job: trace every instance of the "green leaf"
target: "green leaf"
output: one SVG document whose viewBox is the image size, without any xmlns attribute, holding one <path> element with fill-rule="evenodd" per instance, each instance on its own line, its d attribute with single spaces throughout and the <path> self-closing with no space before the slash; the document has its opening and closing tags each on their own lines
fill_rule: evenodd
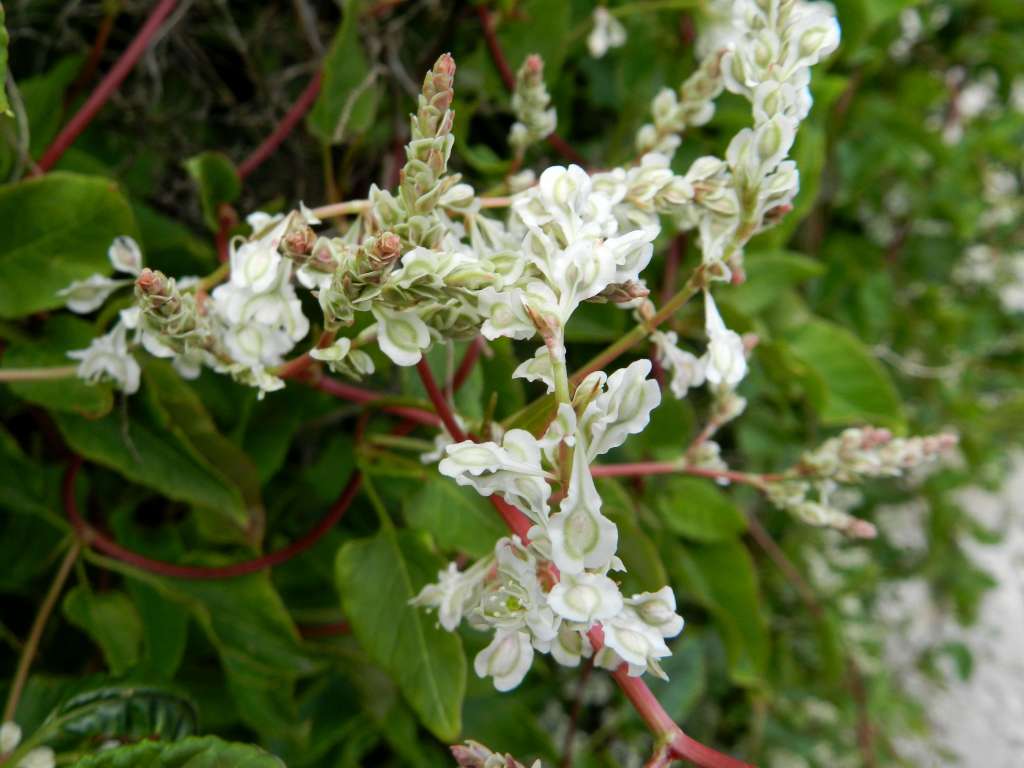
<svg viewBox="0 0 1024 768">
<path fill-rule="evenodd" d="M 77 586 L 68 592 L 63 601 L 63 613 L 70 622 L 83 630 L 98 644 L 113 675 L 120 675 L 135 666 L 139 659 L 142 640 L 142 628 L 141 621 L 133 603 L 126 593 L 115 590 L 97 593 L 84 586 Z"/>
<path fill-rule="evenodd" d="M 888 427 L 900 432 L 906 429 L 905 414 L 898 394 L 887 372 L 854 335 L 842 327 L 822 319 L 813 319 L 790 332 L 787 340 L 795 356 L 817 377 L 821 386 L 809 389 L 809 396 L 821 419 L 826 425 L 840 425 L 863 422 Z"/>
<path fill-rule="evenodd" d="M 323 63 L 323 85 L 308 119 L 309 129 L 323 142 L 333 144 L 344 142 L 353 134 L 363 133 L 372 125 L 378 98 L 378 89 L 374 87 L 376 77 L 363 50 L 358 22 L 361 3 L 357 0 L 346 0 L 343 4 L 343 19 Z"/>
<path fill-rule="evenodd" d="M 118 566 L 128 576 L 158 590 L 162 595 L 184 605 L 203 629 L 220 658 L 232 697 L 244 721 L 264 733 L 301 742 L 308 735 L 305 726 L 299 723 L 293 695 L 295 680 L 313 671 L 313 664 L 301 646 L 297 630 L 267 571 L 225 580 L 193 580 L 164 578 Z M 142 542 L 139 532 L 132 532 L 127 545 L 146 553 L 153 551 L 151 546 L 139 546 Z"/>
<path fill-rule="evenodd" d="M 224 203 L 231 203 L 237 200 L 241 192 L 241 181 L 236 168 L 230 159 L 221 152 L 207 151 L 184 160 L 184 165 L 188 173 L 197 183 L 204 220 L 211 231 L 218 231 L 219 225 L 218 207 Z"/>
<path fill-rule="evenodd" d="M 171 743 L 146 741 L 137 744 L 119 747 L 81 758 L 73 764 L 73 768 L 286 768 L 280 759 L 256 746 L 244 744 L 226 742 L 212 736 L 194 737 Z"/>
<path fill-rule="evenodd" d="M 545 80 L 550 84 L 556 83 L 561 75 L 562 66 L 568 47 L 566 43 L 568 36 L 572 3 L 565 2 L 554 3 L 549 0 L 524 0 L 516 4 L 515 14 L 507 14 L 500 21 L 497 32 L 503 51 L 512 69 L 516 71 L 528 55 L 535 53 L 540 55 L 545 63 Z M 497 89 L 491 92 L 501 92 Z"/>
<path fill-rule="evenodd" d="M 114 238 L 120 235 L 135 235 L 135 224 L 129 205 L 116 184 L 106 179 L 58 172 L 32 180 L 0 187 L 0 218 L 5 232 L 0 241 L 0 317 L 11 318 L 62 306 L 65 300 L 56 294 L 75 280 L 84 279 L 95 273 L 109 274 L 111 267 L 106 253 Z"/>
<path fill-rule="evenodd" d="M 42 328 L 39 336 L 14 341 L 4 354 L 0 368 L 41 368 L 67 366 L 75 363 L 66 356 L 68 351 L 87 347 L 97 334 L 92 325 L 78 318 L 65 314 L 60 314 L 49 318 Z M 97 417 L 109 412 L 113 404 L 112 387 L 106 383 L 90 384 L 73 375 L 65 379 L 10 382 L 6 383 L 17 396 L 29 402 L 55 410 L 73 412 L 84 416 Z"/>
<path fill-rule="evenodd" d="M 219 473 L 214 472 L 171 432 L 160 432 L 122 413 L 115 412 L 101 419 L 91 420 L 65 413 L 54 413 L 58 427 L 71 448 L 88 459 L 118 472 L 133 481 L 153 489 L 169 498 L 194 505 L 243 531 L 248 519 L 239 489 L 228 484 Z"/>
<path fill-rule="evenodd" d="M 126 685 L 94 689 L 73 696 L 54 710 L 40 728 L 48 733 L 46 741 L 56 747 L 75 746 L 87 739 L 94 744 L 109 740 L 134 741 L 145 739 L 179 740 L 194 734 L 198 727 L 198 716 L 194 705 L 180 694 L 161 688 Z"/>
<path fill-rule="evenodd" d="M 461 711 L 466 679 L 465 660 L 460 637 L 441 629 L 434 616 L 408 603 L 425 584 L 434 580 L 444 563 L 426 549 L 417 537 L 408 532 L 397 532 L 387 523 L 375 537 L 347 542 L 339 551 L 336 564 L 336 578 L 343 608 L 364 651 L 394 678 L 404 696 L 425 726 L 441 740 L 451 742 L 457 738 L 461 729 Z"/>
<path fill-rule="evenodd" d="M 712 543 L 736 538 L 746 530 L 746 520 L 743 514 L 724 493 L 717 489 L 710 480 L 688 477 L 670 477 L 655 496 L 655 505 L 670 530 L 677 534 L 699 542 Z"/>
<path fill-rule="evenodd" d="M 9 39 L 5 24 L 5 14 L 2 3 L 0 3 L 0 78 L 4 78 L 4 82 L 0 82 L 0 114 L 12 114 L 10 110 L 6 94 L 6 81 L 8 50 L 8 41 Z"/>
<path fill-rule="evenodd" d="M 724 286 L 720 291 L 722 299 L 745 313 L 756 314 L 782 298 L 787 291 L 805 281 L 823 274 L 826 268 L 818 261 L 797 253 L 786 251 L 771 251 L 747 254 L 745 261 L 746 281 L 738 286 Z"/>
<path fill-rule="evenodd" d="M 244 519 L 236 521 L 253 534 L 252 539 L 257 542 L 262 534 L 264 515 L 259 475 L 254 464 L 240 447 L 221 434 L 199 397 L 166 361 L 147 359 L 144 368 L 145 380 L 163 412 L 165 429 L 178 437 L 182 444 L 192 449 L 193 456 L 212 474 L 221 478 L 225 484 L 237 488 L 245 505 Z"/>
<path fill-rule="evenodd" d="M 457 484 L 446 478 L 431 477 L 415 495 L 408 499 L 403 508 L 404 515 L 410 526 L 429 532 L 440 547 L 447 550 L 457 550 L 479 558 L 493 551 L 495 542 L 505 534 L 506 530 L 491 504 L 472 489 Z"/>
<path fill-rule="evenodd" d="M 696 544 L 677 551 L 676 574 L 688 592 L 711 613 L 725 645 L 731 678 L 739 685 L 754 686 L 763 683 L 769 652 L 769 636 L 762 615 L 757 573 L 748 551 L 740 540 L 734 539 L 714 544 Z"/>
<path fill-rule="evenodd" d="M 704 653 L 700 637 L 687 628 L 682 637 L 672 643 L 672 655 L 660 662 L 669 679 L 665 681 L 653 677 L 648 682 L 648 686 L 673 720 L 680 722 L 686 719 L 705 692 L 707 672 L 705 668 Z"/>
</svg>

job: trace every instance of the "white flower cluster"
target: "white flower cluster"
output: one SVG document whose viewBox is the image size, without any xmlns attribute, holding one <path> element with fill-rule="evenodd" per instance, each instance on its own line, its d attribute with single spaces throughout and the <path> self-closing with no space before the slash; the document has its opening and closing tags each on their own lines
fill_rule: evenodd
<svg viewBox="0 0 1024 768">
<path fill-rule="evenodd" d="M 550 96 L 543 80 L 544 64 L 539 55 L 533 54 L 526 58 L 518 72 L 512 99 L 512 105 L 516 120 L 510 131 L 509 142 L 520 159 L 529 146 L 542 140 L 555 131 L 557 120 L 556 110 L 550 106 Z"/>
<path fill-rule="evenodd" d="M 505 432 L 501 443 L 465 441 L 449 445 L 439 471 L 485 496 L 497 494 L 532 521 L 528 545 L 516 537 L 500 539 L 493 555 L 460 572 L 453 565 L 440 573 L 438 583 L 426 586 L 413 602 L 438 609 L 439 622 L 451 632 L 464 617 L 474 628 L 495 631 L 493 640 L 475 659 L 474 667 L 479 677 L 490 676 L 500 691 L 518 686 L 531 665 L 535 651 L 549 653 L 562 665 L 575 666 L 594 652 L 588 633 L 596 624 L 602 625 L 605 644 L 595 662 L 612 670 L 625 662 L 634 677 L 648 670 L 663 676 L 657 660 L 671 654 L 664 640 L 680 633 L 684 622 L 675 612 L 675 599 L 670 587 L 625 598 L 608 573 L 624 570 L 617 556 L 618 529 L 601 511 L 602 502 L 588 466 L 598 456 L 621 445 L 629 435 L 642 432 L 661 397 L 657 383 L 647 378 L 652 365 L 645 359 L 607 376 L 597 371 L 578 385 L 572 401 L 560 403 L 557 415 L 540 439 L 519 428 Z M 554 495 L 552 481 L 561 483 L 560 494 Z"/>
<path fill-rule="evenodd" d="M 69 352 L 70 357 L 80 360 L 79 375 L 86 380 L 110 379 L 128 395 L 137 391 L 141 371 L 131 352 L 138 344 L 155 357 L 170 358 L 181 376 L 195 379 L 203 365 L 259 388 L 261 393 L 281 388 L 284 384 L 266 370 L 283 362 L 285 355 L 310 331 L 292 282 L 292 262 L 279 253 L 283 238 L 298 222 L 318 223 L 304 210 L 287 216 L 250 215 L 248 222 L 256 233 L 250 239 L 236 238 L 230 245 L 230 279 L 200 300 L 197 295 L 198 281 L 194 278 L 172 279 L 142 267 L 142 252 L 131 238 L 117 237 L 109 251 L 114 268 L 136 275 L 136 306 L 121 311 L 112 331 L 93 340 L 89 348 Z M 73 312 L 91 312 L 100 306 L 114 290 L 131 281 L 108 281 L 97 275 L 84 282 L 74 283 L 62 292 Z"/>
<path fill-rule="evenodd" d="M 946 433 L 922 437 L 896 438 L 886 429 L 867 427 L 848 429 L 824 442 L 819 448 L 806 453 L 790 476 L 767 485 L 766 491 L 770 500 L 778 507 L 789 511 L 810 524 L 834 527 L 856 536 L 872 537 L 875 533 L 873 525 L 848 515 L 837 495 L 840 483 L 852 484 L 871 477 L 898 477 L 913 469 L 931 463 L 957 444 L 957 436 Z"/>
<path fill-rule="evenodd" d="M 496 753 L 478 742 L 469 740 L 463 745 L 455 745 L 450 748 L 459 768 L 526 768 L 523 764 L 515 759 L 512 755 Z M 538 758 L 530 768 L 541 768 L 541 762 Z"/>
<path fill-rule="evenodd" d="M 14 721 L 8 721 L 0 725 L 0 762 L 5 761 L 10 756 L 22 741 L 22 730 Z M 31 750 L 20 759 L 12 768 L 54 768 L 56 761 L 54 751 L 49 747 L 38 747 Z"/>
<path fill-rule="evenodd" d="M 627 39 L 627 33 L 622 23 L 611 14 L 605 6 L 597 6 L 592 14 L 593 27 L 587 38 L 588 50 L 593 58 L 602 58 L 609 49 L 623 46 Z"/>
</svg>

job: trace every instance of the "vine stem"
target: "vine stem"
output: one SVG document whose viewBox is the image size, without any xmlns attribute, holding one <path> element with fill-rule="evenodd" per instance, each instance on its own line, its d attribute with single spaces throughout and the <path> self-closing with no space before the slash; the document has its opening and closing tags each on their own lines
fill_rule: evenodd
<svg viewBox="0 0 1024 768">
<path fill-rule="evenodd" d="M 265 162 L 292 131 L 314 103 L 321 89 L 322 83 L 323 70 L 318 70 L 313 76 L 304 90 L 282 118 L 275 128 L 253 152 L 240 163 L 237 170 L 240 178 L 244 179 Z"/>
<path fill-rule="evenodd" d="M 313 215 L 321 219 L 327 219 L 345 215 L 360 214 L 372 208 L 372 202 L 367 199 L 355 199 L 341 202 L 322 205 L 310 210 Z M 509 207 L 512 201 L 512 196 L 490 196 L 477 198 L 481 209 L 490 209 Z"/>
<path fill-rule="evenodd" d="M 676 293 L 649 319 L 639 324 L 593 358 L 569 378 L 573 385 L 577 384 L 591 372 L 600 370 L 646 338 L 651 332 L 666 321 L 704 287 L 704 270 L 698 266 L 685 285 Z"/>
<path fill-rule="evenodd" d="M 686 735 L 664 709 L 641 677 L 633 677 L 628 674 L 628 665 L 622 664 L 611 674 L 619 687 L 655 736 L 658 747 L 667 746 L 673 757 L 691 762 L 701 768 L 753 768 L 749 764 L 719 752 Z M 603 631 L 599 625 L 587 632 L 596 655 L 604 645 Z"/>
<path fill-rule="evenodd" d="M 309 549 L 329 530 L 340 521 L 358 493 L 362 479 L 359 471 L 354 471 L 338 499 L 324 517 L 303 536 L 287 546 L 263 556 L 225 566 L 185 566 L 147 557 L 124 547 L 91 526 L 82 516 L 78 508 L 75 496 L 75 481 L 82 462 L 81 457 L 75 457 L 65 474 L 64 483 L 64 499 L 65 511 L 78 536 L 78 542 L 136 568 L 159 575 L 174 578 L 200 580 L 216 580 L 234 578 L 258 572 L 284 563 Z"/>
<path fill-rule="evenodd" d="M 644 462 L 598 465 L 591 468 L 592 474 L 596 477 L 640 477 L 664 474 L 682 474 L 718 480 L 726 480 L 753 486 L 762 490 L 766 483 L 779 481 L 785 479 L 785 474 L 758 474 L 693 466 L 677 461 L 667 461 L 665 462 Z"/>
<path fill-rule="evenodd" d="M 477 13 L 488 49 L 501 79 L 508 91 L 515 91 L 515 75 L 508 62 L 497 36 L 490 11 L 485 5 L 481 4 L 476 6 Z M 585 167 L 587 162 L 568 142 L 556 133 L 551 133 L 545 139 L 551 147 L 569 161 Z"/>
<path fill-rule="evenodd" d="M 692 762 L 701 768 L 751 768 L 749 765 L 709 748 L 686 735 L 667 713 L 647 686 L 639 677 L 629 677 L 627 665 L 623 664 L 613 674 L 614 679 L 660 742 L 667 744 L 675 756 Z M 424 358 L 416 366 L 428 395 L 453 438 L 457 440 L 467 439 L 466 433 L 459 427 L 450 406 L 437 384 Z M 520 511 L 493 493 L 489 499 L 512 530 L 526 543 L 531 525 L 529 519 Z M 591 629 L 588 634 L 595 654 L 603 647 L 603 631 L 599 625 Z"/>
<path fill-rule="evenodd" d="M 18 368 L 0 369 L 0 382 L 34 381 L 53 380 L 68 378 L 75 376 L 77 371 L 77 365 L 55 367 L 22 369 Z"/>
<path fill-rule="evenodd" d="M 108 74 L 104 77 L 79 110 L 61 131 L 41 156 L 34 174 L 44 173 L 51 169 L 89 124 L 98 112 L 115 92 L 148 47 L 163 21 L 177 5 L 177 0 L 161 0 L 154 8 L 136 36 L 122 54 Z"/>
<path fill-rule="evenodd" d="M 5 706 L 2 721 L 7 722 L 13 720 L 45 627 L 74 564 L 81 552 L 81 543 L 75 539 L 66 553 L 37 613 L 20 655 L 18 663 Z"/>
</svg>

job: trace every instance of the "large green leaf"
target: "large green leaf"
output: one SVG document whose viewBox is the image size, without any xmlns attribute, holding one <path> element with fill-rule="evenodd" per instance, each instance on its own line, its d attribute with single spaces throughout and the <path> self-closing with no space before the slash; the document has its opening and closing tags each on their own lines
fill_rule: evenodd
<svg viewBox="0 0 1024 768">
<path fill-rule="evenodd" d="M 211 736 L 189 738 L 176 742 L 161 742 L 145 741 L 137 744 L 115 748 L 84 757 L 73 764 L 73 768 L 284 768 L 284 764 L 280 759 L 256 746 L 244 744 L 226 742 Z"/>
<path fill-rule="evenodd" d="M 66 314 L 59 314 L 48 319 L 38 336 L 14 341 L 2 357 L 2 368 L 41 368 L 67 366 L 74 363 L 67 356 L 68 351 L 87 347 L 97 334 L 93 326 L 82 320 Z M 89 384 L 75 376 L 63 379 L 7 382 L 12 391 L 24 400 L 49 408 L 94 417 L 101 416 L 109 412 L 113 404 L 112 387 L 107 383 Z"/>
<path fill-rule="evenodd" d="M 90 420 L 71 414 L 54 414 L 58 427 L 71 448 L 88 459 L 118 472 L 133 481 L 151 488 L 172 499 L 196 505 L 224 522 L 244 531 L 247 527 L 248 518 L 242 497 L 237 488 L 227 482 L 221 474 L 212 470 L 206 461 L 196 456 L 192 448 L 185 445 L 170 431 L 159 432 L 135 419 L 116 412 L 101 419 Z"/>
<path fill-rule="evenodd" d="M 905 417 L 899 396 L 887 372 L 858 339 L 849 331 L 826 320 L 814 319 L 790 331 L 787 339 L 793 353 L 817 378 L 822 386 L 809 388 L 809 395 L 823 422 L 830 425 L 840 425 L 865 422 L 901 431 L 905 430 Z"/>
<path fill-rule="evenodd" d="M 720 291 L 722 298 L 743 312 L 754 314 L 770 306 L 784 296 L 786 291 L 807 280 L 822 275 L 826 269 L 820 262 L 800 254 L 787 251 L 771 251 L 762 253 L 751 253 L 745 257 L 746 280 L 738 286 L 724 286 Z"/>
<path fill-rule="evenodd" d="M 675 563 L 676 574 L 688 592 L 711 613 L 725 645 L 731 678 L 740 685 L 753 686 L 763 683 L 769 652 L 769 636 L 762 614 L 761 601 L 757 575 L 752 559 L 742 541 L 734 539 L 714 544 L 696 544 L 678 551 Z"/>
<path fill-rule="evenodd" d="M 341 143 L 353 135 L 365 132 L 372 124 L 376 108 L 379 88 L 374 87 L 375 76 L 363 50 L 358 22 L 360 5 L 359 0 L 346 0 L 343 4 L 343 19 L 323 63 L 323 82 L 321 91 L 308 118 L 309 127 L 320 140 L 327 143 Z"/>
<path fill-rule="evenodd" d="M 198 716 L 194 705 L 180 694 L 166 689 L 144 686 L 125 685 L 99 688 L 74 695 L 55 709 L 41 726 L 41 731 L 46 732 L 46 741 L 56 747 L 77 746 L 87 739 L 94 744 L 113 739 L 129 742 L 144 739 L 178 740 L 194 734 L 198 726 Z"/>
<path fill-rule="evenodd" d="M 472 489 L 459 485 L 447 478 L 431 477 L 422 486 L 420 491 L 408 499 L 404 506 L 404 516 L 411 526 L 430 532 L 441 548 L 461 551 L 477 557 L 485 555 L 492 551 L 497 540 L 507 532 L 505 527 L 489 502 Z"/>
<path fill-rule="evenodd" d="M 113 239 L 120 235 L 136 235 L 135 224 L 130 207 L 116 184 L 108 179 L 65 173 L 52 173 L 41 178 L 0 187 L 0 221 L 3 227 L 3 236 L 0 240 L 0 317 L 16 317 L 38 311 L 62 306 L 65 300 L 56 293 L 74 281 L 98 273 L 108 274 L 111 269 L 106 253 Z"/>
<path fill-rule="evenodd" d="M 208 151 L 189 158 L 183 164 L 198 186 L 201 206 L 206 224 L 214 231 L 219 229 L 218 207 L 222 204 L 236 202 L 241 192 L 241 180 L 234 165 L 227 156 L 220 152 Z"/>
<path fill-rule="evenodd" d="M 245 505 L 245 519 L 241 522 L 254 542 L 262 537 L 264 515 L 259 476 L 254 464 L 239 446 L 221 434 L 198 395 L 173 369 L 167 362 L 148 358 L 144 368 L 145 380 L 160 408 L 164 429 L 178 437 L 183 445 L 191 449 L 193 455 L 210 473 L 223 479 L 224 483 L 237 489 Z"/>
<path fill-rule="evenodd" d="M 726 495 L 716 488 L 710 480 L 688 477 L 670 477 L 655 498 L 655 505 L 669 529 L 678 534 L 696 541 L 711 543 L 735 538 L 746 529 L 746 520 L 743 514 Z"/>
<path fill-rule="evenodd" d="M 69 621 L 87 633 L 101 649 L 112 674 L 120 675 L 135 666 L 139 659 L 142 640 L 142 624 L 138 613 L 128 595 L 121 591 L 94 592 L 86 586 L 80 585 L 69 591 L 63 600 L 63 613 Z"/>
<path fill-rule="evenodd" d="M 434 616 L 408 603 L 426 583 L 434 580 L 444 563 L 429 552 L 415 535 L 409 532 L 397 532 L 387 523 L 375 537 L 347 542 L 337 554 L 336 577 L 344 611 L 364 651 L 392 675 L 406 699 L 426 727 L 440 739 L 450 742 L 456 739 L 461 729 L 461 711 L 466 679 L 465 660 L 460 638 L 442 629 Z"/>
</svg>

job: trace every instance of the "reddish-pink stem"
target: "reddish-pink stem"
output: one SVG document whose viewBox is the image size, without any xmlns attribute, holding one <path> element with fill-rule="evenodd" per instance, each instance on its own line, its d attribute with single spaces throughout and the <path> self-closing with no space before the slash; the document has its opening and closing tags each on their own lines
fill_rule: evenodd
<svg viewBox="0 0 1024 768">
<path fill-rule="evenodd" d="M 718 480 L 721 479 L 761 487 L 766 483 L 781 480 L 785 476 L 777 474 L 756 474 L 725 470 L 720 470 L 696 466 L 681 465 L 677 462 L 639 462 L 593 466 L 591 470 L 594 476 L 613 477 L 639 477 L 663 474 L 684 474 Z"/>
<path fill-rule="evenodd" d="M 461 361 L 452 378 L 450 385 L 451 391 L 458 391 L 469 377 L 483 349 L 485 342 L 483 337 L 478 336 L 468 346 Z"/>
<path fill-rule="evenodd" d="M 493 61 L 506 88 L 510 91 L 514 91 L 516 78 L 508 62 L 497 36 L 490 11 L 486 6 L 481 4 L 476 6 L 477 12 L 483 32 L 485 40 Z M 546 139 L 550 146 L 571 162 L 584 166 L 587 162 L 572 146 L 556 133 L 552 133 Z"/>
<path fill-rule="evenodd" d="M 466 440 L 467 436 L 456 420 L 453 412 L 444 395 L 438 386 L 427 361 L 424 356 L 417 364 L 417 370 L 428 395 L 445 427 L 454 440 L 458 442 Z"/>
<path fill-rule="evenodd" d="M 145 51 L 164 20 L 177 4 L 177 0 L 161 0 L 153 9 L 143 26 L 110 71 L 101 81 L 83 105 L 45 151 L 38 162 L 38 173 L 43 173 L 51 169 L 81 133 L 117 89 Z"/>
<path fill-rule="evenodd" d="M 344 383 L 332 378 L 323 377 L 313 382 L 313 386 L 327 393 L 339 398 L 362 404 L 371 404 L 378 403 L 383 397 L 380 393 Z M 440 425 L 441 419 L 436 415 L 427 411 L 411 406 L 391 405 L 382 405 L 380 409 L 385 412 L 400 416 L 409 421 L 427 426 L 436 427 Z"/>
<path fill-rule="evenodd" d="M 630 677 L 627 664 L 622 664 L 612 674 L 617 683 L 658 741 L 669 746 L 674 757 L 691 762 L 701 768 L 752 768 L 752 766 L 706 746 L 686 735 L 670 716 L 640 677 Z M 587 633 L 596 654 L 604 645 L 603 629 L 598 624 Z"/>
<path fill-rule="evenodd" d="M 64 479 L 64 498 L 65 510 L 69 520 L 84 544 L 136 568 L 167 577 L 200 580 L 214 580 L 234 578 L 258 572 L 281 564 L 306 551 L 339 522 L 353 501 L 361 485 L 361 476 L 358 471 L 354 471 L 338 499 L 324 517 L 303 536 L 285 547 L 260 557 L 225 566 L 185 566 L 147 557 L 124 547 L 92 527 L 80 514 L 74 492 L 77 474 L 82 462 L 80 457 L 76 457 L 69 466 Z"/>
<path fill-rule="evenodd" d="M 322 71 L 318 70 L 303 91 L 272 132 L 238 167 L 238 174 L 243 180 L 259 167 L 277 148 L 294 129 L 299 122 L 312 106 L 318 96 L 322 83 Z"/>
</svg>

